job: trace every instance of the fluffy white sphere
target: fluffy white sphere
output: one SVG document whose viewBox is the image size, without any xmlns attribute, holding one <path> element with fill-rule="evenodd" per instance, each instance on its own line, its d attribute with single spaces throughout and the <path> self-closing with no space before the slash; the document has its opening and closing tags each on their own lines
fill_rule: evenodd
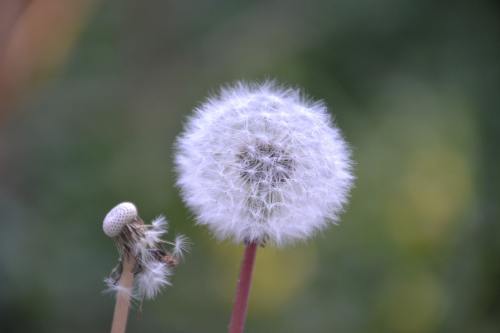
<svg viewBox="0 0 500 333">
<path fill-rule="evenodd" d="M 196 109 L 176 144 L 176 166 L 179 186 L 186 204 L 194 210 L 199 224 L 206 225 L 218 239 L 230 238 L 237 242 L 247 241 L 264 242 L 268 240 L 277 245 L 305 239 L 324 227 L 330 222 L 336 222 L 339 214 L 347 200 L 353 181 L 349 149 L 340 132 L 334 125 L 325 105 L 320 102 L 312 102 L 303 98 L 300 91 L 282 88 L 273 83 L 268 82 L 261 84 L 251 84 L 239 83 L 234 86 L 222 89 L 218 95 L 209 99 Z"/>
<path fill-rule="evenodd" d="M 119 235 L 125 225 L 133 221 L 138 215 L 137 208 L 133 203 L 128 202 L 124 202 L 119 204 L 109 211 L 105 217 L 103 223 L 103 230 L 105 234 L 109 237 L 115 237 Z"/>
</svg>

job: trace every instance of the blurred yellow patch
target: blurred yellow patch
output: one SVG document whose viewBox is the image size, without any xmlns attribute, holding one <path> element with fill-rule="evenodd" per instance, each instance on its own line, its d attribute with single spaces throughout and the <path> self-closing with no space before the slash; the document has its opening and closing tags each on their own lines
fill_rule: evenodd
<svg viewBox="0 0 500 333">
<path fill-rule="evenodd" d="M 403 278 L 391 282 L 381 291 L 379 307 L 377 309 L 378 320 L 381 320 L 381 326 L 386 328 L 389 332 L 409 333 L 428 332 L 434 331 L 439 323 L 444 310 L 445 300 L 441 287 L 438 282 L 432 275 L 420 273 L 415 275 L 408 274 Z"/>
<path fill-rule="evenodd" d="M 270 246 L 258 249 L 250 300 L 250 313 L 259 314 L 273 313 L 296 296 L 306 286 L 308 279 L 317 269 L 317 256 L 315 248 L 309 244 L 279 250 Z M 222 296 L 231 305 L 235 292 L 236 282 L 239 272 L 243 246 L 237 246 L 226 243 L 221 244 L 214 242 L 214 249 L 217 260 L 219 278 L 217 283 Z"/>
<path fill-rule="evenodd" d="M 399 185 L 400 189 L 395 193 L 396 197 L 391 201 L 388 207 L 389 221 L 395 238 L 404 243 L 420 244 L 425 243 L 435 244 L 449 231 L 449 227 L 452 222 L 457 221 L 467 208 L 472 198 L 473 178 L 469 157 L 448 146 L 437 142 L 423 149 L 412 153 L 408 158 L 404 173 Z"/>
<path fill-rule="evenodd" d="M 438 95 L 431 91 L 423 90 L 412 91 L 401 95 L 400 99 L 391 100 L 394 104 L 389 103 L 381 105 L 388 110 L 373 127 L 366 139 L 371 160 L 362 161 L 368 165 L 361 171 L 371 173 L 366 177 L 373 182 L 370 186 L 375 187 L 379 197 L 375 199 L 383 208 L 383 218 L 390 234 L 399 244 L 426 248 L 436 246 L 451 236 L 453 229 L 473 205 L 475 176 L 474 162 L 476 158 L 477 132 L 473 111 L 467 107 L 467 103 L 452 96 Z M 381 184 L 380 179 L 384 179 L 385 183 Z M 375 172 L 375 176 L 370 175 Z"/>
</svg>

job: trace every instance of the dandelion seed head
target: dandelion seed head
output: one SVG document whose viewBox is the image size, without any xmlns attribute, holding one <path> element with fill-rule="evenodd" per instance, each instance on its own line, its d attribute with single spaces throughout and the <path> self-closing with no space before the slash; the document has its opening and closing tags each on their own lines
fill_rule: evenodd
<svg viewBox="0 0 500 333">
<path fill-rule="evenodd" d="M 106 235 L 111 238 L 116 237 L 122 232 L 124 226 L 128 224 L 137 218 L 138 214 L 136 206 L 132 203 L 128 202 L 124 202 L 119 204 L 109 211 L 105 217 L 103 223 L 103 230 Z"/>
<path fill-rule="evenodd" d="M 308 238 L 331 222 L 335 223 L 347 200 L 354 179 L 351 169 L 350 151 L 338 128 L 334 124 L 324 103 L 306 100 L 298 90 L 282 88 L 270 81 L 260 84 L 239 83 L 231 87 L 223 88 L 218 95 L 210 98 L 195 110 L 195 114 L 190 118 L 176 145 L 176 168 L 178 175 L 177 183 L 181 190 L 184 201 L 196 214 L 198 223 L 207 226 L 218 239 L 230 238 L 237 242 L 252 241 L 263 243 L 268 240 L 277 245 L 281 245 Z"/>
</svg>

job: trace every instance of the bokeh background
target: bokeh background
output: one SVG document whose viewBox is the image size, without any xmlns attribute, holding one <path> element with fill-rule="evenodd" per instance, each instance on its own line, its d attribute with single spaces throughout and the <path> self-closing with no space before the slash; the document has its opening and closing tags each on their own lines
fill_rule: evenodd
<svg viewBox="0 0 500 333">
<path fill-rule="evenodd" d="M 498 205 L 500 198 L 500 4 L 496 1 L 368 0 L 260 1 L 4 0 L 0 4 L 0 332 L 105 332 L 109 329 L 114 299 L 103 293 L 103 280 L 118 259 L 114 247 L 101 231 L 101 219 L 112 206 L 126 199 L 135 202 L 146 220 L 164 212 L 170 220 L 172 233 L 186 233 L 195 244 L 185 263 L 177 269 L 172 288 L 131 314 L 129 332 L 209 333 L 226 331 L 242 247 L 214 241 L 205 229 L 194 226 L 193 217 L 184 206 L 174 185 L 172 145 L 190 111 L 220 85 L 240 79 L 259 80 L 270 78 L 304 89 L 311 97 L 325 100 L 353 148 L 357 181 L 350 205 L 339 226 L 332 227 L 313 241 L 282 250 L 267 248 L 259 252 L 246 331 L 279 333 L 380 332 L 500 332 L 500 226 Z"/>
</svg>

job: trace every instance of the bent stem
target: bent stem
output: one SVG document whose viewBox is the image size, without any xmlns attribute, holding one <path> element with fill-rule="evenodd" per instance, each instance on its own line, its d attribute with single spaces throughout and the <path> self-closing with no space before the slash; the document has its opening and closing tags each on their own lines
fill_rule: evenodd
<svg viewBox="0 0 500 333">
<path fill-rule="evenodd" d="M 116 300 L 111 331 L 111 333 L 124 333 L 126 329 L 130 304 L 130 299 L 131 295 L 130 292 L 132 289 L 133 284 L 134 276 L 133 270 L 135 265 L 135 259 L 131 256 L 124 256 L 123 263 L 122 273 L 118 283 L 120 288 L 117 292 L 116 296 Z"/>
<path fill-rule="evenodd" d="M 250 243 L 246 245 L 237 286 L 236 297 L 234 304 L 229 327 L 229 333 L 243 333 L 245 321 L 248 305 L 249 294 L 251 286 L 252 276 L 255 260 L 257 247 L 257 243 Z"/>
</svg>

